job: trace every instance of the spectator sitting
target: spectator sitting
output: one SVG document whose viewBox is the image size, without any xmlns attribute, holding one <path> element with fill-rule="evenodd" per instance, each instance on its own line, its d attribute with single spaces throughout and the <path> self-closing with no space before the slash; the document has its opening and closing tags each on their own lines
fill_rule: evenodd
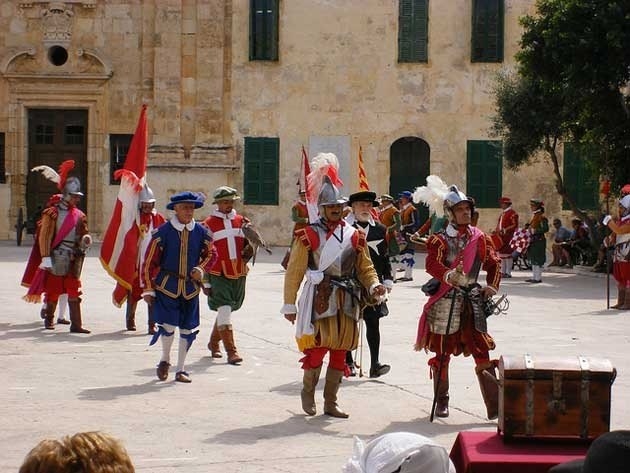
<svg viewBox="0 0 630 473">
<path fill-rule="evenodd" d="M 29 452 L 20 468 L 18 473 L 66 473 L 70 472 L 85 473 L 134 473 L 135 470 L 126 450 L 121 442 L 108 434 L 101 432 L 82 432 L 57 440 L 45 439 L 40 442 Z"/>
<path fill-rule="evenodd" d="M 595 439 L 589 448 L 584 459 L 574 460 L 557 465 L 551 468 L 548 473 L 627 473 L 630 462 L 630 430 L 619 430 L 605 433 Z"/>
<path fill-rule="evenodd" d="M 567 262 L 568 266 L 571 267 L 578 262 L 578 258 L 579 254 L 588 250 L 590 246 L 590 239 L 587 226 L 578 218 L 574 218 L 571 222 L 573 230 L 571 233 L 571 237 L 568 242 L 562 243 L 562 251 L 563 257 Z"/>
<path fill-rule="evenodd" d="M 555 234 L 554 241 L 552 245 L 552 252 L 553 258 L 549 266 L 563 266 L 571 262 L 567 252 L 566 256 L 563 250 L 563 245 L 571 239 L 572 232 L 561 224 L 561 220 L 558 218 L 554 218 L 552 224 L 555 229 Z"/>
<path fill-rule="evenodd" d="M 395 432 L 382 435 L 365 444 L 356 437 L 353 454 L 343 469 L 343 473 L 455 473 L 455 468 L 445 448 L 437 444 L 430 439 L 421 435 L 407 432 Z"/>
</svg>

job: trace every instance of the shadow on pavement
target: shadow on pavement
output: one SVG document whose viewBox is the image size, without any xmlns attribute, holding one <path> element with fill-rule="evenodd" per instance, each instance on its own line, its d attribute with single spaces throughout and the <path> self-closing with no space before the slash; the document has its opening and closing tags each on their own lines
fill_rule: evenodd
<svg viewBox="0 0 630 473">
<path fill-rule="evenodd" d="M 250 428 L 243 428 L 227 430 L 205 440 L 204 443 L 215 444 L 254 444 L 262 440 L 269 439 L 274 439 L 284 437 L 291 437 L 302 434 L 316 434 L 340 438 L 352 438 L 354 435 L 341 433 L 338 431 L 329 431 L 325 428 L 337 422 L 344 422 L 345 420 L 335 418 L 318 413 L 318 415 L 310 417 L 302 413 L 287 411 L 291 416 L 284 420 L 276 423 L 265 424 Z"/>
<path fill-rule="evenodd" d="M 162 382 L 156 379 L 143 384 L 137 384 L 125 386 L 114 386 L 99 388 L 95 388 L 85 389 L 80 392 L 78 397 L 82 400 L 99 401 L 108 401 L 123 397 L 138 395 L 143 395 L 152 392 L 156 392 L 173 386 L 175 382 Z"/>
</svg>

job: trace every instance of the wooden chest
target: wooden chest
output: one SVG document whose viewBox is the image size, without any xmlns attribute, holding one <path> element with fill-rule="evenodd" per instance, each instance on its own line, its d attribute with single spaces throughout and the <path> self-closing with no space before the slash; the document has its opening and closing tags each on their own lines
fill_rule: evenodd
<svg viewBox="0 0 630 473">
<path fill-rule="evenodd" d="M 521 356 L 502 356 L 499 362 L 500 389 L 498 429 L 506 437 L 558 438 L 591 440 L 603 433 L 609 432 L 610 424 L 611 389 L 616 375 L 616 371 L 609 360 L 583 357 L 545 358 L 523 355 Z"/>
</svg>

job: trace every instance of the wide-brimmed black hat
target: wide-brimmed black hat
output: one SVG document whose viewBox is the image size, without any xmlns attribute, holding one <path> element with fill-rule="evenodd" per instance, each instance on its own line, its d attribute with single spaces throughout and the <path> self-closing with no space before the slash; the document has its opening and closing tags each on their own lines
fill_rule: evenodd
<svg viewBox="0 0 630 473">
<path fill-rule="evenodd" d="M 379 205 L 376 199 L 376 193 L 369 191 L 359 191 L 349 196 L 348 204 L 350 205 L 354 202 L 370 202 L 374 207 Z"/>
<path fill-rule="evenodd" d="M 574 460 L 557 465 L 551 468 L 548 473 L 627 473 L 630 463 L 630 430 L 618 430 L 603 434 L 595 439 L 589 448 L 584 459 Z"/>
</svg>

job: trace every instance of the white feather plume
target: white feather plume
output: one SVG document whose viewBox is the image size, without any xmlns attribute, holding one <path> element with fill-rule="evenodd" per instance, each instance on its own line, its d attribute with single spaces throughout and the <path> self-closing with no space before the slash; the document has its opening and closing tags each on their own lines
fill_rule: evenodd
<svg viewBox="0 0 630 473">
<path fill-rule="evenodd" d="M 440 177 L 436 175 L 429 175 L 426 179 L 427 185 L 425 186 L 417 187 L 413 194 L 413 200 L 416 204 L 421 202 L 428 206 L 431 213 L 435 213 L 438 217 L 442 217 L 444 214 L 444 199 L 447 193 L 449 192 L 448 187 Z"/>
<path fill-rule="evenodd" d="M 41 172 L 44 177 L 58 185 L 59 185 L 61 177 L 54 169 L 46 165 L 42 165 L 31 168 L 31 172 Z"/>
</svg>

